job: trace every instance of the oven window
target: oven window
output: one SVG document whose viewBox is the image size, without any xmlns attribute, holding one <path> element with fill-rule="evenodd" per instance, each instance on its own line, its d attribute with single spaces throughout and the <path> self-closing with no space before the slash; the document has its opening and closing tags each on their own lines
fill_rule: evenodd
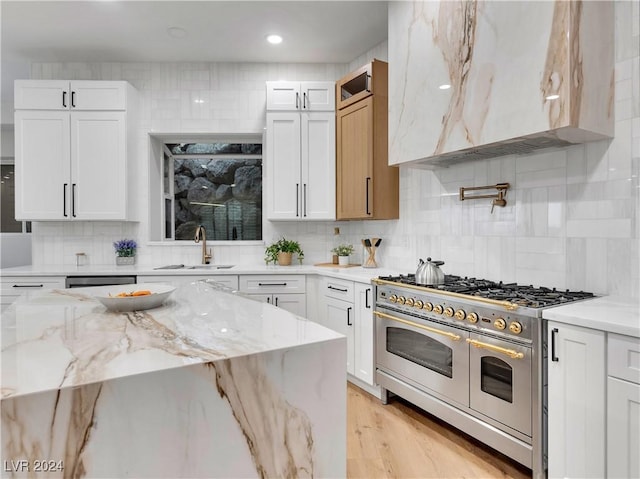
<svg viewBox="0 0 640 479">
<path fill-rule="evenodd" d="M 513 371 L 511 366 L 505 362 L 497 358 L 489 356 L 481 357 L 481 389 L 485 392 L 512 404 L 513 384 Z"/>
<path fill-rule="evenodd" d="M 404 329 L 392 327 L 386 327 L 386 333 L 387 337 L 386 346 L 388 352 L 396 355 L 450 378 L 452 378 L 453 368 L 452 359 L 453 353 L 451 348 L 423 334 Z"/>
</svg>

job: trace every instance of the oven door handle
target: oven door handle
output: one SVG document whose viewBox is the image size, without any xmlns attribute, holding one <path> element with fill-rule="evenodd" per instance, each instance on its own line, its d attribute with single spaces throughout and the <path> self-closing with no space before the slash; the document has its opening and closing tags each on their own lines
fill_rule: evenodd
<svg viewBox="0 0 640 479">
<path fill-rule="evenodd" d="M 461 338 L 461 336 L 455 334 L 419 324 L 380 312 L 381 311 L 374 311 L 373 314 L 379 317 L 390 320 L 402 323 L 407 325 L 425 330 L 434 333 L 447 337 L 454 341 L 459 341 Z"/>
<path fill-rule="evenodd" d="M 524 359 L 524 353 L 509 349 L 504 348 L 490 344 L 486 343 L 473 339 L 467 338 L 466 342 L 473 346 L 477 348 L 487 349 L 491 351 L 501 353 L 506 355 L 513 359 Z"/>
</svg>

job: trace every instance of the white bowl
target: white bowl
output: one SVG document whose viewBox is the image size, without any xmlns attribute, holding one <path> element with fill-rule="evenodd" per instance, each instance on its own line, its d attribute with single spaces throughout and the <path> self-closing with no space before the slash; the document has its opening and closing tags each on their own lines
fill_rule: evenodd
<svg viewBox="0 0 640 479">
<path fill-rule="evenodd" d="M 141 284 L 121 285 L 105 287 L 100 289 L 100 294 L 93 296 L 109 310 L 116 311 L 135 311 L 151 309 L 162 305 L 176 288 L 170 285 L 153 283 L 149 284 Z M 130 296 L 118 297 L 118 293 L 129 293 L 143 290 L 147 290 L 151 291 L 151 295 L 137 296 Z"/>
</svg>

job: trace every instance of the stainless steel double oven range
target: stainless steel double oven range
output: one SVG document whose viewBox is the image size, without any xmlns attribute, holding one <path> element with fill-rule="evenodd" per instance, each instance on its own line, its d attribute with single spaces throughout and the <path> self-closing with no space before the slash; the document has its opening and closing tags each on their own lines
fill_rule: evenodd
<svg viewBox="0 0 640 479">
<path fill-rule="evenodd" d="M 447 275 L 444 284 L 433 286 L 416 285 L 414 275 L 374 278 L 376 331 L 376 379 L 383 389 L 383 400 L 386 404 L 389 390 L 531 469 L 534 477 L 544 477 L 546 468 L 546 450 L 544 409 L 545 381 L 544 367 L 545 353 L 542 310 L 547 307 L 592 297 L 590 293 L 559 291 Z"/>
</svg>

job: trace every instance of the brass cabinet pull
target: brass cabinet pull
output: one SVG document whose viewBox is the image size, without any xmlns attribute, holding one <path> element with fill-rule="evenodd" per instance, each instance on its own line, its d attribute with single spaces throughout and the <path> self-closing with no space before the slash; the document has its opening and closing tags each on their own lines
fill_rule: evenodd
<svg viewBox="0 0 640 479">
<path fill-rule="evenodd" d="M 372 313 L 379 317 L 380 317 L 398 322 L 418 328 L 434 333 L 445 336 L 455 341 L 459 341 L 461 338 L 461 336 L 448 332 L 426 326 L 419 324 L 406 320 L 389 315 L 378 311 L 375 311 Z"/>
<path fill-rule="evenodd" d="M 506 355 L 513 359 L 524 359 L 524 353 L 509 349 L 504 348 L 472 339 L 468 338 L 467 337 L 466 342 L 475 347 L 480 348 L 487 349 L 491 351 L 501 353 Z"/>
</svg>

